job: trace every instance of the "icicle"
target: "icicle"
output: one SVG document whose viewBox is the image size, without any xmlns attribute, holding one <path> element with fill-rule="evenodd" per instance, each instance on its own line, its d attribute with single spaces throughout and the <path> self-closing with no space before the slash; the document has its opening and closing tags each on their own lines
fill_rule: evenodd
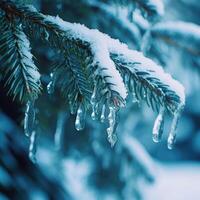
<svg viewBox="0 0 200 200">
<path fill-rule="evenodd" d="M 171 127 L 170 132 L 168 138 L 168 149 L 173 149 L 174 143 L 175 145 L 176 137 L 176 133 L 177 125 L 180 117 L 181 111 L 182 113 L 182 108 L 178 109 L 174 114 L 174 117 L 173 118 Z"/>
<path fill-rule="evenodd" d="M 105 120 L 105 110 L 106 108 L 104 104 L 102 107 L 102 109 L 100 119 L 101 122 L 103 123 Z"/>
<path fill-rule="evenodd" d="M 116 120 L 116 116 L 117 112 L 116 114 L 117 109 L 115 107 L 111 106 L 109 108 L 108 122 L 109 120 L 109 127 L 107 128 L 108 140 L 110 143 L 112 148 L 113 147 L 117 140 L 117 137 L 115 133 L 117 123 Z"/>
<path fill-rule="evenodd" d="M 32 101 L 28 101 L 26 105 L 26 108 L 24 122 L 24 129 L 25 135 L 29 137 L 32 133 L 34 128 L 35 122 L 35 113 L 34 102 L 35 104 L 34 100 Z"/>
<path fill-rule="evenodd" d="M 96 100 L 97 86 L 96 84 L 95 84 L 93 92 L 91 98 L 90 102 L 92 103 L 90 104 L 95 104 Z"/>
<path fill-rule="evenodd" d="M 59 112 L 57 120 L 56 129 L 54 137 L 55 145 L 56 150 L 60 150 L 61 148 L 62 142 L 64 131 L 64 127 L 67 116 L 65 112 L 61 111 L 62 112 Z"/>
<path fill-rule="evenodd" d="M 153 141 L 157 143 L 160 142 L 163 132 L 164 124 L 164 118 L 165 108 L 163 107 L 161 107 L 158 115 L 156 119 L 154 124 L 152 137 Z"/>
<path fill-rule="evenodd" d="M 96 118 L 96 110 L 98 107 L 97 103 L 96 102 L 97 84 L 95 84 L 92 96 L 91 97 L 90 104 L 91 102 L 92 108 L 92 112 L 91 116 L 92 120 L 95 120 Z"/>
<path fill-rule="evenodd" d="M 130 79 L 130 90 L 132 94 L 132 103 L 139 103 L 139 102 L 136 95 L 134 87 L 134 83 L 135 84 L 133 79 Z"/>
<path fill-rule="evenodd" d="M 52 94 L 54 91 L 54 84 L 52 80 L 48 83 L 47 88 L 47 90 L 48 94 Z M 50 73 L 51 80 L 53 77 L 53 73 Z"/>
<path fill-rule="evenodd" d="M 29 152 L 29 158 L 33 161 L 31 162 L 36 163 L 36 136 L 37 136 L 35 131 L 33 131 L 30 137 L 30 141 Z"/>
<path fill-rule="evenodd" d="M 145 90 L 143 93 L 143 98 L 145 99 L 147 96 L 147 94 Z"/>
<path fill-rule="evenodd" d="M 95 108 L 93 106 L 92 108 L 92 112 L 91 116 L 92 120 L 95 120 L 96 118 Z"/>
<path fill-rule="evenodd" d="M 86 116 L 85 108 L 83 103 L 80 103 L 79 107 L 77 111 L 77 114 L 75 122 L 75 126 L 76 130 L 80 131 L 81 130 L 85 127 L 85 114 Z"/>
</svg>

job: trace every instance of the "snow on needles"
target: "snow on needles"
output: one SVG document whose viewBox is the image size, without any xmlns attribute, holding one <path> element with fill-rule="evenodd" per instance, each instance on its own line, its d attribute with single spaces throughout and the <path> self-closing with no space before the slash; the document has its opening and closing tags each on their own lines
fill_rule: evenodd
<svg viewBox="0 0 200 200">
<path fill-rule="evenodd" d="M 110 86 L 111 89 L 119 93 L 122 98 L 125 99 L 127 95 L 127 91 L 122 78 L 120 74 L 116 68 L 114 63 L 111 58 L 110 60 L 110 55 L 108 50 L 107 41 L 105 40 L 105 36 L 97 30 L 91 30 L 84 26 L 84 25 L 73 23 L 66 22 L 57 16 L 57 17 L 48 16 L 46 20 L 55 22 L 59 25 L 62 30 L 66 31 L 67 37 L 71 37 L 73 39 L 79 39 L 82 41 L 89 43 L 91 50 L 92 53 L 94 57 L 94 64 L 98 64 L 99 68 L 100 66 L 99 72 L 101 76 L 105 78 L 108 83 L 111 83 Z"/>
<path fill-rule="evenodd" d="M 100 68 L 99 72 L 101 76 L 105 77 L 107 82 L 112 83 L 111 89 L 119 93 L 122 98 L 125 99 L 127 95 L 126 87 L 120 74 L 118 70 L 117 70 L 113 61 L 110 57 L 111 54 L 115 54 L 122 55 L 128 61 L 141 63 L 137 67 L 150 73 L 154 77 L 160 80 L 164 84 L 168 85 L 172 91 L 174 91 L 180 98 L 181 104 L 184 105 L 185 101 L 185 97 L 184 90 L 183 86 L 177 81 L 172 78 L 169 74 L 165 73 L 163 69 L 151 60 L 143 56 L 143 54 L 139 52 L 134 50 L 130 50 L 127 45 L 123 44 L 119 41 L 111 38 L 107 35 L 102 33 L 95 29 L 90 29 L 81 24 L 65 22 L 61 18 L 57 17 L 47 16 L 46 21 L 50 21 L 59 25 L 62 30 L 66 32 L 66 37 L 73 39 L 78 39 L 90 45 L 91 51 L 94 57 L 94 62 L 97 63 Z"/>
</svg>

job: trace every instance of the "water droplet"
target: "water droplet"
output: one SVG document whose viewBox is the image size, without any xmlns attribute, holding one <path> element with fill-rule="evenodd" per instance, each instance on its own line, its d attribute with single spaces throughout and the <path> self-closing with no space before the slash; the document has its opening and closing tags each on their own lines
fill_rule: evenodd
<svg viewBox="0 0 200 200">
<path fill-rule="evenodd" d="M 108 117 L 109 127 L 107 128 L 108 140 L 110 143 L 112 148 L 114 146 L 117 140 L 117 137 L 115 133 L 117 125 L 116 117 L 117 113 L 117 109 L 115 107 L 111 106 L 109 108 L 109 113 Z"/>
<path fill-rule="evenodd" d="M 164 117 L 165 109 L 162 107 L 161 107 L 158 115 L 156 119 L 154 124 L 152 138 L 155 143 L 161 142 L 160 141 L 163 133 L 164 123 Z"/>
<path fill-rule="evenodd" d="M 174 114 L 174 116 L 172 122 L 171 128 L 170 131 L 168 138 L 168 149 L 173 149 L 176 139 L 176 131 L 179 119 L 183 108 L 181 106 Z"/>
<path fill-rule="evenodd" d="M 26 105 L 26 108 L 24 122 L 24 129 L 25 135 L 29 137 L 31 135 L 35 125 L 35 112 L 34 103 L 36 102 L 32 101 L 28 101 Z"/>
<path fill-rule="evenodd" d="M 75 126 L 76 130 L 80 131 L 81 130 L 85 127 L 85 118 L 86 114 L 85 107 L 83 103 L 80 103 L 79 107 L 77 111 L 77 117 L 76 115 Z"/>
<path fill-rule="evenodd" d="M 36 138 L 37 136 L 35 131 L 33 131 L 30 137 L 29 153 L 29 157 L 33 163 L 36 163 L 37 162 L 36 157 L 36 152 L 37 148 L 36 147 Z"/>
</svg>

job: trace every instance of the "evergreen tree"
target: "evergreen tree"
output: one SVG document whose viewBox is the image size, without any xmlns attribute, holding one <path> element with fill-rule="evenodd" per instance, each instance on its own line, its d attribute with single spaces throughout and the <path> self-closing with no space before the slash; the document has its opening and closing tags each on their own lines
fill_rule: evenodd
<svg viewBox="0 0 200 200">
<path fill-rule="evenodd" d="M 30 142 L 29 155 L 32 161 L 36 163 L 36 141 L 38 133 L 44 136 L 44 132 L 55 129 L 54 138 L 56 150 L 61 154 L 70 151 L 70 141 L 64 141 L 66 126 L 72 131 L 71 122 L 72 117 L 77 131 L 82 131 L 86 124 L 86 132 L 94 132 L 92 136 L 87 135 L 92 140 L 92 147 L 87 148 L 83 151 L 87 154 L 91 151 L 96 173 L 100 167 L 117 188 L 123 187 L 116 198 L 129 199 L 130 193 L 136 199 L 140 199 L 141 195 L 137 183 L 137 178 L 142 174 L 149 183 L 154 180 L 151 160 L 143 149 L 134 138 L 129 136 L 125 118 L 131 119 L 130 113 L 128 118 L 125 110 L 135 110 L 131 103 L 136 103 L 145 106 L 144 102 L 158 114 L 153 127 L 152 136 L 154 142 L 159 142 L 163 134 L 165 117 L 170 114 L 173 118 L 167 141 L 169 150 L 173 148 L 176 138 L 176 131 L 178 122 L 185 105 L 185 94 L 183 85 L 166 72 L 169 65 L 176 67 L 168 59 L 168 47 L 179 51 L 179 61 L 194 67 L 199 66 L 199 55 L 200 29 L 198 25 L 192 23 L 180 21 L 165 21 L 164 8 L 163 2 L 158 0 L 82 0 L 72 1 L 68 0 L 42 1 L 29 2 L 22 1 L 0 0 L 0 78 L 7 92 L 15 101 L 19 101 L 24 109 L 25 116 L 23 121 L 24 131 Z M 120 132 L 116 152 L 112 152 L 111 148 L 106 146 L 102 133 L 105 129 L 107 125 L 107 138 L 113 148 L 117 139 L 117 132 Z M 86 136 L 72 136 L 68 137 L 77 140 L 76 148 L 85 146 L 89 146 L 90 140 L 82 141 Z M 90 180 L 98 186 L 99 177 L 94 175 Z M 130 163 L 135 163 L 136 167 L 130 169 L 128 175 L 124 171 L 130 168 Z M 113 165 L 115 167 L 116 181 L 111 172 Z M 133 176 L 135 181 L 128 181 L 128 176 Z M 96 131 L 92 130 L 91 126 L 99 126 Z M 120 156 L 124 164 L 117 163 Z M 90 123 L 90 119 L 99 121 L 99 123 L 94 122 Z M 46 56 L 46 63 L 40 58 Z M 187 55 L 187 63 L 183 58 Z M 70 112 L 76 117 L 69 116 Z M 143 155 L 142 159 L 137 155 Z M 105 156 L 106 152 L 111 153 Z M 54 123 L 49 124 L 50 120 Z"/>
</svg>

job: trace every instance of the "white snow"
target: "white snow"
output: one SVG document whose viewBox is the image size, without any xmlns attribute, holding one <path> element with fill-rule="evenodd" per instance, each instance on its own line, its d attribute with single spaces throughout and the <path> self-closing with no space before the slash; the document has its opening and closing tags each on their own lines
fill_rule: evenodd
<svg viewBox="0 0 200 200">
<path fill-rule="evenodd" d="M 137 51 L 131 50 L 124 44 L 117 40 L 111 38 L 107 35 L 102 33 L 95 29 L 89 29 L 83 25 L 74 23 L 65 22 L 61 18 L 57 17 L 48 16 L 46 20 L 51 21 L 58 24 L 66 33 L 68 38 L 79 39 L 88 43 L 89 43 L 94 57 L 94 61 L 98 64 L 101 70 L 99 72 L 102 76 L 106 76 L 107 81 L 113 84 L 112 89 L 116 91 L 120 94 L 123 99 L 125 99 L 127 95 L 127 92 L 122 78 L 120 74 L 116 68 L 114 63 L 110 57 L 110 54 L 115 54 L 122 55 L 124 60 L 127 62 L 135 62 L 140 63 L 133 68 L 140 70 L 147 71 L 153 75 L 151 76 L 160 80 L 164 84 L 168 85 L 172 91 L 174 91 L 180 98 L 182 106 L 185 104 L 185 98 L 184 87 L 177 81 L 172 78 L 170 74 L 164 72 L 161 66 L 159 66 L 151 60 L 143 56 L 143 54 Z"/>
<path fill-rule="evenodd" d="M 181 162 L 180 164 L 159 164 L 159 168 L 157 168 L 157 172 L 156 181 L 153 185 L 147 185 L 145 188 L 143 184 L 143 192 L 144 196 L 143 196 L 145 200 L 196 200 L 200 199 L 200 192 L 199 188 L 200 184 L 200 164 L 198 163 L 191 163 L 187 162 L 185 163 Z"/>
<path fill-rule="evenodd" d="M 146 57 L 140 52 L 133 50 L 128 49 L 128 47 L 124 44 L 121 43 L 117 40 L 110 39 L 109 42 L 109 44 L 110 52 L 113 53 L 121 55 L 123 55 L 124 60 L 130 62 L 136 62 L 141 64 L 135 65 L 134 69 L 135 68 L 139 69 L 137 70 L 142 70 L 147 71 L 147 72 L 152 74 L 152 77 L 154 77 L 158 79 L 164 84 L 168 85 L 172 91 L 173 90 L 180 98 L 182 106 L 183 105 L 185 104 L 185 94 L 183 85 L 179 83 L 179 82 L 172 78 L 170 74 L 164 72 L 163 68 L 150 59 Z"/>
<path fill-rule="evenodd" d="M 125 86 L 123 82 L 123 80 L 120 74 L 116 68 L 114 62 L 110 59 L 110 55 L 107 46 L 107 42 L 106 42 L 104 34 L 101 33 L 97 30 L 91 30 L 86 27 L 83 25 L 74 23 L 74 24 L 67 22 L 63 21 L 61 18 L 57 17 L 48 16 L 46 20 L 51 21 L 58 24 L 65 31 L 66 31 L 67 36 L 72 38 L 73 39 L 81 39 L 81 40 L 89 43 L 92 52 L 94 57 L 94 64 L 97 63 L 99 67 L 100 67 L 99 72 L 101 76 L 105 77 L 106 81 L 113 84 L 111 87 L 111 89 L 119 93 L 122 98 L 125 99 L 127 95 L 126 87 Z"/>
<path fill-rule="evenodd" d="M 165 32 L 166 34 L 166 30 L 169 34 L 170 32 L 175 34 L 176 33 L 181 33 L 182 35 L 191 36 L 199 40 L 200 40 L 200 26 L 196 25 L 197 24 L 187 22 L 179 21 L 166 21 L 168 22 L 160 23 L 157 24 L 152 28 L 153 32 L 155 30 L 157 32 Z"/>
<path fill-rule="evenodd" d="M 156 12 L 161 16 L 164 14 L 164 5 L 162 1 L 163 0 L 148 0 L 146 4 L 150 6 L 155 8 Z M 145 1 L 146 3 L 146 0 Z"/>
</svg>

